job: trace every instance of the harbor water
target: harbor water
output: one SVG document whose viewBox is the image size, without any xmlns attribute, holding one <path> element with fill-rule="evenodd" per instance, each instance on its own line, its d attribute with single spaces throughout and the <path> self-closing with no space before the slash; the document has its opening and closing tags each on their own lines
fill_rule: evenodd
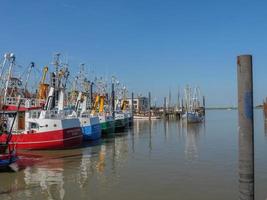
<svg viewBox="0 0 267 200">
<path fill-rule="evenodd" d="M 159 199 L 204 200 L 211 199 L 221 200 L 238 198 L 238 135 L 237 110 L 211 110 L 206 113 L 205 123 L 188 125 L 175 120 L 156 120 L 151 122 L 145 121 L 135 121 L 133 128 L 112 138 L 103 139 L 95 143 L 85 144 L 85 147 L 71 150 L 47 151 L 20 151 L 20 159 L 18 163 L 19 172 L 5 172 L 0 174 L 0 199 L 64 199 L 117 200 L 121 199 L 134 200 L 155 200 Z M 255 110 L 255 163 L 256 199 L 267 199 L 267 138 L 262 110 Z"/>
</svg>

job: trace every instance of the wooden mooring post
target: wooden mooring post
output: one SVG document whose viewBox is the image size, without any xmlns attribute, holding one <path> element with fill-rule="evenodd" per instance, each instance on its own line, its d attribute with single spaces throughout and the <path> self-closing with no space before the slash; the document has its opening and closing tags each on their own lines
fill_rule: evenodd
<svg viewBox="0 0 267 200">
<path fill-rule="evenodd" d="M 252 55 L 242 55 L 237 57 L 237 69 L 238 91 L 238 112 L 239 134 L 239 200 L 254 200 L 255 195 L 254 194 L 254 144 L 253 107 L 253 80 L 252 59 Z"/>
</svg>

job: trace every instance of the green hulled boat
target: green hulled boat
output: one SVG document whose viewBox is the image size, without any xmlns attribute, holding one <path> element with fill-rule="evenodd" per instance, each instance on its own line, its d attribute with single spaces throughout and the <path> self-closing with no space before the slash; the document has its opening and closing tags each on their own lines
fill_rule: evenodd
<svg viewBox="0 0 267 200">
<path fill-rule="evenodd" d="M 114 134 L 115 130 L 115 122 L 112 116 L 99 116 L 100 120 L 100 123 L 102 132 L 102 136 L 112 136 Z"/>
<path fill-rule="evenodd" d="M 124 130 L 124 129 L 128 127 L 128 120 L 127 116 L 123 113 L 121 112 L 117 112 L 119 113 L 115 113 L 115 132 L 119 132 Z"/>
</svg>

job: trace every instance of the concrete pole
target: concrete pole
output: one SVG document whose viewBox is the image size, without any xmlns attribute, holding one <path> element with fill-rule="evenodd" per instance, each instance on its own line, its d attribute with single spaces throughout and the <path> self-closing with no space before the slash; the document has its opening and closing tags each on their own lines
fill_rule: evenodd
<svg viewBox="0 0 267 200">
<path fill-rule="evenodd" d="M 254 130 L 253 121 L 254 123 L 253 114 L 253 83 L 252 60 L 252 55 L 242 55 L 237 57 L 237 69 L 238 91 L 238 103 L 239 141 L 239 200 L 254 200 Z"/>
<path fill-rule="evenodd" d="M 149 97 L 149 107 L 148 105 L 149 109 L 149 120 L 151 120 L 151 93 L 149 91 L 148 97 L 149 95 L 148 99 Z"/>
<path fill-rule="evenodd" d="M 164 117 L 165 120 L 166 118 L 166 97 L 164 97 L 164 106 L 163 110 L 164 112 L 163 111 Z"/>
<path fill-rule="evenodd" d="M 203 114 L 205 115 L 206 106 L 205 105 L 205 96 L 203 96 Z"/>
</svg>

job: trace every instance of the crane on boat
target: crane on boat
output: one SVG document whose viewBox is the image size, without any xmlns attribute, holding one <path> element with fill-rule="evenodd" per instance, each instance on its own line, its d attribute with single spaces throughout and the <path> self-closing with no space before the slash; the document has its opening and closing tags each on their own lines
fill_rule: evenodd
<svg viewBox="0 0 267 200">
<path fill-rule="evenodd" d="M 37 99 L 46 99 L 48 90 L 49 84 L 47 84 L 45 83 L 46 77 L 48 71 L 48 67 L 46 65 L 43 69 L 42 77 L 40 82 L 39 85 L 37 96 Z"/>
</svg>

